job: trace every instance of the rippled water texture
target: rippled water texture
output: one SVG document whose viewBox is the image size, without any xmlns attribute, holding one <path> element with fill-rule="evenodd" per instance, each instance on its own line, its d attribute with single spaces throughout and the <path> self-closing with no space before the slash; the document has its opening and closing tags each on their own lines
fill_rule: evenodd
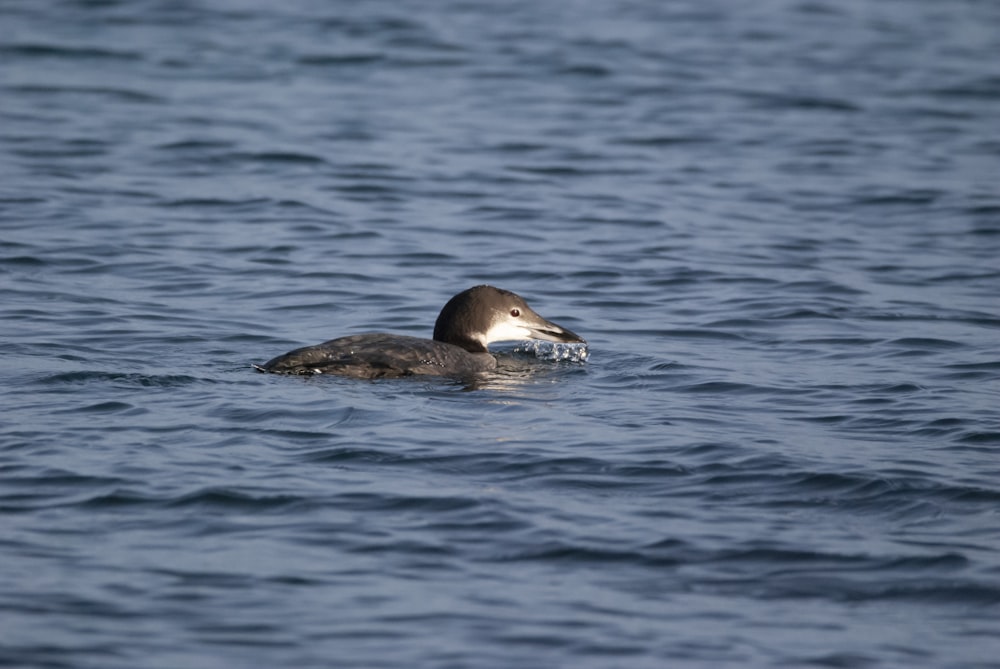
<svg viewBox="0 0 1000 669">
<path fill-rule="evenodd" d="M 0 380 L 0 665 L 24 667 L 162 668 L 305 667 L 996 667 L 1000 648 L 1000 4 L 974 0 L 828 0 L 440 3 L 78 1 L 0 2 Z M 292 348 L 366 330 L 429 336 L 438 310 L 456 291 L 486 282 L 521 293 L 538 312 L 588 338 L 589 360 L 524 345 L 499 346 L 501 369 L 478 385 L 431 379 L 372 382 L 260 375 L 249 367 Z"/>
</svg>

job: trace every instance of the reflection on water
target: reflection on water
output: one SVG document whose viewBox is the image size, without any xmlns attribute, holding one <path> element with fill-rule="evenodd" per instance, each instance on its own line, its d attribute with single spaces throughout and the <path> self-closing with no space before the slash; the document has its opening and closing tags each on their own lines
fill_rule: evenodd
<svg viewBox="0 0 1000 669">
<path fill-rule="evenodd" d="M 584 360 L 590 355 L 586 351 L 586 345 L 574 344 L 557 344 L 546 342 L 535 341 L 519 344 L 509 351 L 494 352 L 498 365 L 495 370 L 465 381 L 464 390 L 491 390 L 509 393 L 516 392 L 533 383 L 547 379 L 557 381 L 564 376 L 569 368 L 582 368 Z M 574 348 L 578 351 L 553 351 L 559 348 Z M 579 360 L 573 360 L 570 356 L 577 356 Z"/>
</svg>

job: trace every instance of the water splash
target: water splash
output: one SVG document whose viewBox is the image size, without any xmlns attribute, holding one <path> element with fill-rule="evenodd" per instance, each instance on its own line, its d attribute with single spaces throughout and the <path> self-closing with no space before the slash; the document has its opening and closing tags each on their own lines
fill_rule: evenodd
<svg viewBox="0 0 1000 669">
<path fill-rule="evenodd" d="M 512 350 L 516 353 L 526 353 L 531 354 L 540 359 L 558 361 L 567 361 L 583 363 L 589 359 L 589 351 L 586 344 L 566 344 L 534 340 L 519 344 Z"/>
</svg>

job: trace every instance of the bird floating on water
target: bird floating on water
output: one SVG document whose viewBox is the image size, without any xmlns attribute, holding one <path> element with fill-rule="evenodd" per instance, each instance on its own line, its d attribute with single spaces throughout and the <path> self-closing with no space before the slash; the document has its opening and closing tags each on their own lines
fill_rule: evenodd
<svg viewBox="0 0 1000 669">
<path fill-rule="evenodd" d="M 306 375 L 329 374 L 368 379 L 424 375 L 464 378 L 496 369 L 497 361 L 487 348 L 493 342 L 532 339 L 561 343 L 587 344 L 579 335 L 540 316 L 517 293 L 481 284 L 454 296 L 445 304 L 436 321 L 432 340 L 403 335 L 373 333 L 345 336 L 316 345 L 295 349 L 254 368 L 263 372 Z"/>
</svg>

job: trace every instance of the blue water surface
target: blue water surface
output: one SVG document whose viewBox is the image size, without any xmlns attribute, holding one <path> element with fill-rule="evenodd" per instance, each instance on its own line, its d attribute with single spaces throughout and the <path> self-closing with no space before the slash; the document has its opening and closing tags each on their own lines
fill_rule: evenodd
<svg viewBox="0 0 1000 669">
<path fill-rule="evenodd" d="M 1000 4 L 975 0 L 839 1 L 385 2 L 44 0 L 0 3 L 0 564 L 0 666 L 60 668 L 405 667 L 997 667 L 1000 656 Z M 377 381 L 261 375 L 249 367 L 295 347 L 366 330 L 426 336 L 450 295 L 483 282 L 521 293 L 539 313 L 587 337 L 591 357 L 583 364 L 501 344 L 499 371 L 475 384 L 433 378 Z"/>
</svg>

